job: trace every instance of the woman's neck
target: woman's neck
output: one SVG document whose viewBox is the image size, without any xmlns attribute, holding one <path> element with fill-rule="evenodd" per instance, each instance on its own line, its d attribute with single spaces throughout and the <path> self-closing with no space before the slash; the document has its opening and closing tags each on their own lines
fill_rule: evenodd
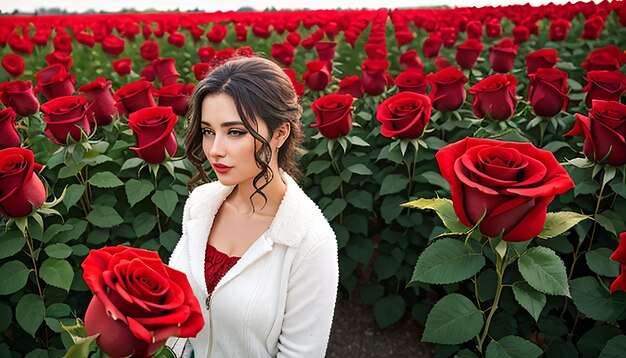
<svg viewBox="0 0 626 358">
<path fill-rule="evenodd" d="M 238 212 L 243 215 L 252 215 L 275 216 L 287 188 L 286 184 L 281 177 L 278 169 L 273 170 L 274 175 L 271 181 L 262 190 L 266 197 L 267 201 L 258 193 L 253 196 L 255 189 L 252 180 L 238 184 L 233 190 L 226 200 L 230 204 L 235 207 Z M 261 179 L 256 186 L 261 186 L 265 179 Z M 252 195 L 252 203 L 250 199 Z M 254 203 L 254 209 L 252 205 Z"/>
</svg>

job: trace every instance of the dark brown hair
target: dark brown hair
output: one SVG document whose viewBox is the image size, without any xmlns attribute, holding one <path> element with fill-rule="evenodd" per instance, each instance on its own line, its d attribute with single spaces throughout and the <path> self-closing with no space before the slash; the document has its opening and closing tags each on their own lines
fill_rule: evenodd
<svg viewBox="0 0 626 358">
<path fill-rule="evenodd" d="M 203 166 L 207 159 L 202 148 L 201 119 L 202 111 L 202 103 L 205 97 L 225 93 L 234 100 L 239 115 L 248 131 L 261 145 L 254 155 L 255 160 L 261 171 L 253 180 L 255 191 L 251 197 L 257 194 L 268 200 L 261 190 L 275 177 L 269 165 L 272 154 L 268 140 L 257 132 L 257 119 L 261 120 L 267 125 L 270 139 L 275 130 L 285 123 L 290 125 L 290 134 L 278 151 L 278 166 L 298 181 L 301 176 L 301 172 L 297 165 L 297 155 L 304 137 L 300 120 L 302 109 L 290 79 L 278 65 L 269 60 L 258 57 L 250 57 L 231 60 L 217 67 L 198 83 L 189 101 L 188 127 L 184 138 L 187 158 L 199 171 L 190 180 L 189 185 L 190 191 L 202 182 L 209 181 Z M 263 177 L 266 181 L 261 185 L 257 184 Z"/>
</svg>

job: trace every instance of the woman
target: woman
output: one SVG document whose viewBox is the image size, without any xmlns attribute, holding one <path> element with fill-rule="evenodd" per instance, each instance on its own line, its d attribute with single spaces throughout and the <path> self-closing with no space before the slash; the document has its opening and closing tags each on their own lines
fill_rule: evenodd
<svg viewBox="0 0 626 358">
<path fill-rule="evenodd" d="M 205 326 L 198 336 L 186 342 L 170 342 L 176 352 L 187 357 L 192 349 L 195 357 L 323 357 L 327 346 L 338 285 L 337 246 L 334 233 L 319 209 L 293 180 L 300 174 L 296 164 L 296 154 L 303 137 L 300 119 L 302 109 L 289 79 L 278 66 L 269 60 L 254 57 L 229 61 L 215 69 L 197 85 L 190 100 L 190 124 L 185 137 L 186 155 L 206 180 L 203 164 L 208 160 L 219 181 L 197 186 L 190 195 L 184 208 L 182 236 L 170 259 L 170 266 L 186 273 L 204 310 Z M 198 175 L 189 184 L 197 185 Z"/>
</svg>

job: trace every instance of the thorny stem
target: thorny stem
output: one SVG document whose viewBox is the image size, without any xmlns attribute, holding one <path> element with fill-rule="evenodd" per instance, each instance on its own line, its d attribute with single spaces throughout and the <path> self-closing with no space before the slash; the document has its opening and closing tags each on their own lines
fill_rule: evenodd
<svg viewBox="0 0 626 358">
<path fill-rule="evenodd" d="M 499 257 L 499 253 L 495 253 L 496 259 L 496 267 L 497 277 L 498 281 L 494 301 L 492 307 L 491 307 L 481 336 L 477 338 L 478 343 L 478 347 L 477 347 L 480 352 L 483 352 L 483 346 L 488 335 L 490 325 L 496 310 L 497 310 L 503 287 L 503 278 L 506 267 L 506 260 Z"/>
<path fill-rule="evenodd" d="M 43 303 L 44 299 L 44 293 L 41 286 L 39 272 L 35 258 L 34 248 L 34 244 L 31 236 L 27 229 L 24 233 L 24 237 L 29 251 L 28 255 L 30 256 L 32 263 L 33 267 L 33 271 L 35 275 L 35 281 L 37 286 L 38 294 Z M 48 344 L 48 331 L 45 327 L 44 334 L 44 346 L 47 350 Z"/>
</svg>

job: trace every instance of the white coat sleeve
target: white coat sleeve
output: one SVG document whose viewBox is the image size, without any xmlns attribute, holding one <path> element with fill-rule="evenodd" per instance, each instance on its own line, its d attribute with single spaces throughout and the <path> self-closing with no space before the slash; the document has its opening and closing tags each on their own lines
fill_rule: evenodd
<svg viewBox="0 0 626 358">
<path fill-rule="evenodd" d="M 278 342 L 278 358 L 297 357 L 324 357 L 328 342 L 332 323 L 337 292 L 339 274 L 338 269 L 337 243 L 334 236 L 321 240 L 307 252 L 301 262 L 295 267 L 289 281 L 284 318 Z"/>
</svg>

